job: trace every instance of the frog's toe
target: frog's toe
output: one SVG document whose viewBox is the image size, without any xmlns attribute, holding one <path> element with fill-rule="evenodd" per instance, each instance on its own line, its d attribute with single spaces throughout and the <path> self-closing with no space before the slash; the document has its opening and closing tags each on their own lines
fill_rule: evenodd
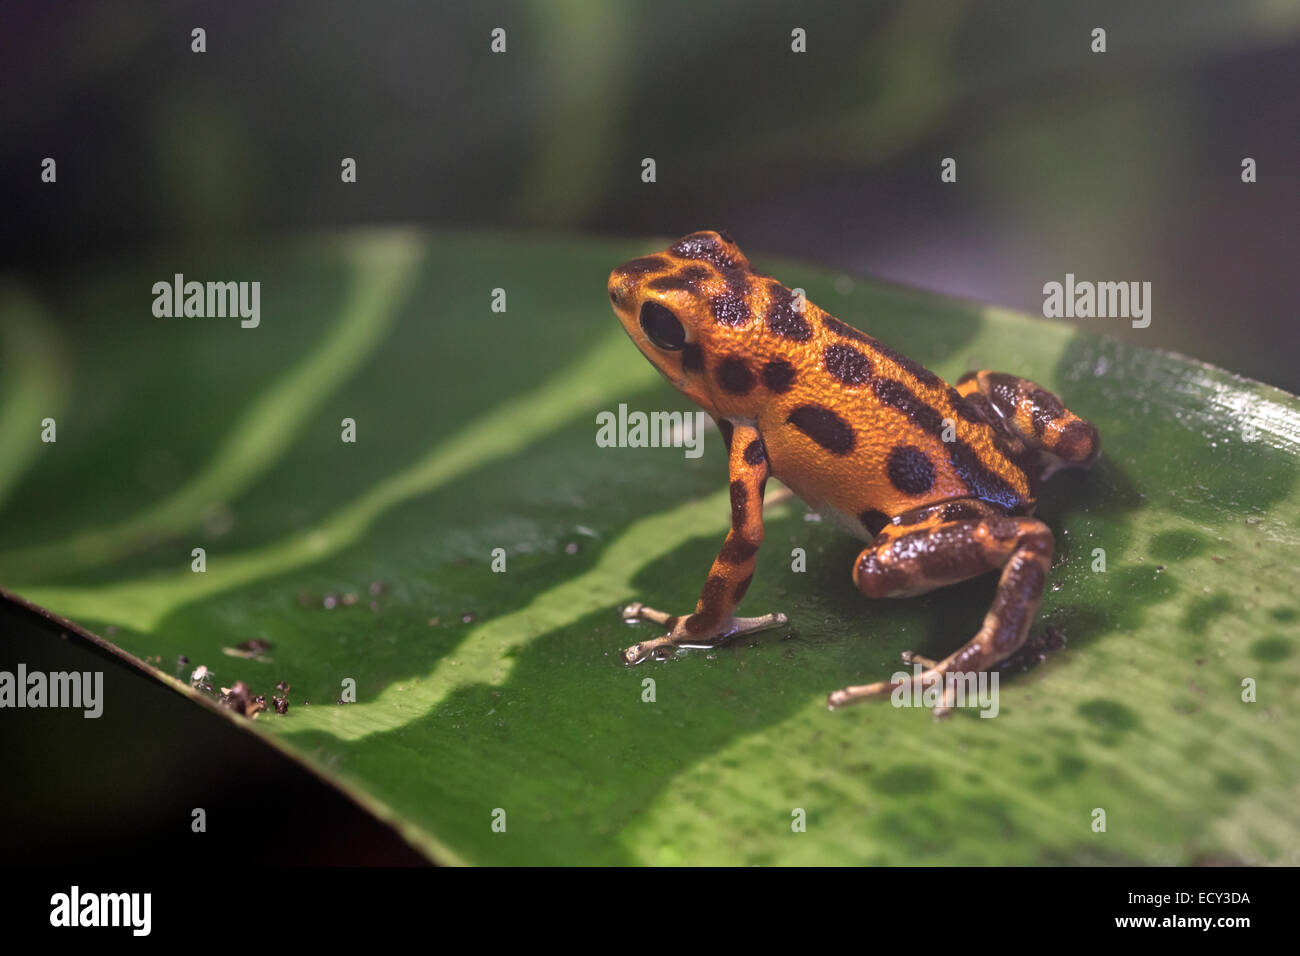
<svg viewBox="0 0 1300 956">
<path fill-rule="evenodd" d="M 713 646 L 743 635 L 782 626 L 788 623 L 788 617 L 784 613 L 776 612 L 752 617 L 732 617 L 707 627 L 702 627 L 698 618 L 694 615 L 684 619 L 676 629 L 677 643 L 698 646 Z"/>
<path fill-rule="evenodd" d="M 850 686 L 833 692 L 827 698 L 828 709 L 833 710 L 859 701 L 890 696 L 900 687 L 911 687 L 914 679 L 912 675 L 899 675 L 897 679 L 877 682 L 867 685 Z M 944 690 L 943 699 L 933 706 L 933 717 L 942 718 L 949 716 L 955 703 L 952 686 Z M 922 687 L 927 687 L 936 682 L 942 682 L 944 671 L 935 666 L 931 666 L 916 679 Z M 925 663 L 926 659 L 904 651 L 904 661 Z"/>
<path fill-rule="evenodd" d="M 672 629 L 678 621 L 678 616 L 651 608 L 636 600 L 622 608 L 622 618 L 628 622 L 637 621 L 648 621 L 666 626 Z"/>
<path fill-rule="evenodd" d="M 828 708 L 832 710 L 860 701 L 889 695 L 904 681 L 884 681 L 866 685 L 856 685 L 837 690 L 829 694 L 827 700 Z"/>
<path fill-rule="evenodd" d="M 743 617 L 733 618 L 725 630 L 724 636 L 729 637 L 750 633 L 784 625 L 788 623 L 788 616 L 780 611 L 754 617 Z"/>
<path fill-rule="evenodd" d="M 934 669 L 939 665 L 932 659 L 928 658 L 909 650 L 905 650 L 899 655 L 902 662 L 906 664 L 919 663 L 925 668 L 930 669 Z"/>
<path fill-rule="evenodd" d="M 675 642 L 670 634 L 652 640 L 639 642 L 623 650 L 623 659 L 626 664 L 633 665 L 652 657 L 659 660 L 664 660 L 673 656 L 675 652 Z"/>
</svg>

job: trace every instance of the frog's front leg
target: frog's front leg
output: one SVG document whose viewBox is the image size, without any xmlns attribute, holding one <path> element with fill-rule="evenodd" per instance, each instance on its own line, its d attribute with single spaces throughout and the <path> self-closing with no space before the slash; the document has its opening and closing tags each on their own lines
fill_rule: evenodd
<svg viewBox="0 0 1300 956">
<path fill-rule="evenodd" d="M 937 663 L 912 654 L 903 655 L 906 662 L 916 661 L 927 668 L 919 677 L 923 687 L 949 673 L 960 674 L 986 671 L 1012 654 L 1024 642 L 1038 606 L 1055 545 L 1049 528 L 1035 518 L 990 515 L 972 520 L 945 521 L 936 513 L 934 522 L 911 531 L 908 525 L 887 525 L 873 546 L 862 551 L 854 568 L 854 580 L 868 597 L 912 596 L 1002 567 L 997 593 L 979 632 L 957 651 Z M 890 695 L 901 682 L 885 681 L 847 688 L 831 693 L 827 702 L 832 708 L 863 699 Z M 944 716 L 954 704 L 950 684 L 935 715 Z M 950 508 L 989 508 L 980 502 L 953 502 Z"/>
<path fill-rule="evenodd" d="M 684 616 L 671 615 L 634 602 L 623 610 L 627 620 L 647 620 L 668 627 L 668 633 L 658 638 L 634 644 L 623 652 L 625 663 L 635 664 L 650 656 L 670 656 L 676 646 L 687 644 L 707 645 L 735 636 L 785 624 L 786 615 L 778 613 L 748 618 L 734 616 L 734 611 L 749 586 L 764 533 L 762 510 L 765 485 L 770 469 L 762 439 L 754 426 L 741 424 L 735 426 L 731 439 L 729 456 L 731 511 L 731 528 L 711 569 L 694 612 Z"/>
</svg>

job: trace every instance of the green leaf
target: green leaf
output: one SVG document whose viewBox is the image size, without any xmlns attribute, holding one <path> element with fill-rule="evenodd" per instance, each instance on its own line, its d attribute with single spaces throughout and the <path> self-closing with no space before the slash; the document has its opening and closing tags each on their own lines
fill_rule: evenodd
<svg viewBox="0 0 1300 956">
<path fill-rule="evenodd" d="M 716 431 L 697 460 L 676 449 L 598 449 L 594 415 L 604 409 L 691 409 L 629 344 L 603 300 L 607 270 L 656 244 L 526 241 L 394 231 L 169 256 L 42 290 L 1 290 L 0 582 L 182 678 L 198 663 L 269 696 L 281 679 L 292 683 L 290 711 L 248 723 L 398 824 L 437 861 L 479 863 L 811 863 L 1298 862 L 1297 599 L 1300 399 L 1182 357 L 1132 348 L 1072 327 L 756 257 L 759 267 L 952 380 L 968 368 L 991 367 L 1036 379 L 1101 428 L 1104 453 L 1094 470 L 1048 481 L 1037 512 L 1057 533 L 1056 561 L 1034 633 L 1065 637 L 1043 662 L 1004 671 L 996 720 L 963 710 L 946 722 L 880 701 L 828 713 L 827 691 L 891 675 L 904 648 L 940 657 L 974 634 L 992 597 L 992 576 L 908 600 L 869 602 L 849 583 L 859 545 L 790 500 L 773 505 L 747 612 L 787 611 L 789 627 L 627 669 L 619 651 L 653 629 L 622 623 L 618 608 L 632 599 L 689 611 L 727 525 L 726 463 Z M 237 319 L 153 318 L 151 286 L 181 270 L 194 279 L 261 281 L 262 325 L 241 330 Z M 272 644 L 259 658 L 224 653 L 253 637 Z M 44 416 L 57 418 L 57 443 L 34 445 Z M 793 547 L 807 549 L 807 573 L 790 573 Z M 356 420 L 356 444 L 340 441 L 342 419 Z M 508 311 L 490 310 L 494 288 L 506 289 Z M 191 571 L 191 549 L 202 547 L 207 571 Z M 358 702 L 335 704 L 350 677 Z M 506 552 L 506 573 L 490 569 L 495 548 Z M 796 808 L 807 812 L 806 832 L 791 831 Z M 1094 809 L 1106 811 L 1106 832 L 1093 832 Z M 1242 701 L 1244 679 L 1254 681 L 1257 703 Z M 645 678 L 655 679 L 655 702 L 642 701 Z M 506 811 L 506 832 L 491 828 L 496 808 Z"/>
</svg>

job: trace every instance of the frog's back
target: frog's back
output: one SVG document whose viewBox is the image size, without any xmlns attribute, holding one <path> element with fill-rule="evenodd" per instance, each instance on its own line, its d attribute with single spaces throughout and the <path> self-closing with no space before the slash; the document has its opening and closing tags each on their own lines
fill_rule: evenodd
<svg viewBox="0 0 1300 956">
<path fill-rule="evenodd" d="M 935 373 L 865 333 L 838 320 L 809 302 L 803 310 L 812 334 L 794 350 L 779 341 L 770 344 L 777 360 L 792 363 L 799 386 L 771 398 L 759 412 L 758 421 L 776 475 L 816 506 L 831 506 L 854 517 L 873 511 L 888 516 L 953 498 L 977 498 L 1011 513 L 1030 513 L 1034 504 L 1034 459 L 981 396 L 963 396 Z"/>
</svg>

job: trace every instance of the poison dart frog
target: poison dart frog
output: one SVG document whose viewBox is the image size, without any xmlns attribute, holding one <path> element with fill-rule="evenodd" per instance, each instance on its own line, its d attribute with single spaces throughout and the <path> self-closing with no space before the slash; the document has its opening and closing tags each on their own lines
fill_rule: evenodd
<svg viewBox="0 0 1300 956">
<path fill-rule="evenodd" d="M 1038 605 L 1055 547 L 1049 527 L 1034 516 L 1038 483 L 1058 467 L 1091 465 L 1100 448 L 1098 428 L 1067 410 L 1056 396 L 1028 379 L 988 370 L 968 371 L 952 387 L 936 374 L 858 329 L 841 322 L 769 276 L 755 270 L 726 232 L 700 231 L 686 236 L 659 253 L 633 259 L 611 271 L 607 288 L 614 311 L 636 346 L 675 387 L 714 417 L 729 452 L 731 526 L 692 613 L 675 616 L 635 602 L 622 610 L 625 619 L 650 621 L 667 629 L 663 636 L 634 644 L 622 654 L 627 664 L 670 656 L 680 645 L 704 645 L 787 623 L 784 613 L 742 618 L 735 613 L 750 583 L 764 532 L 762 509 L 767 478 L 776 477 L 813 509 L 868 543 L 853 563 L 852 580 L 870 598 L 911 596 L 1001 569 L 996 595 L 978 633 L 948 657 L 935 662 L 907 652 L 903 660 L 923 665 L 922 686 L 953 674 L 988 671 L 1023 644 Z M 827 698 L 831 707 L 890 694 L 898 683 L 886 681 L 838 689 Z M 954 682 L 948 681 L 937 715 L 952 708 Z"/>
</svg>

